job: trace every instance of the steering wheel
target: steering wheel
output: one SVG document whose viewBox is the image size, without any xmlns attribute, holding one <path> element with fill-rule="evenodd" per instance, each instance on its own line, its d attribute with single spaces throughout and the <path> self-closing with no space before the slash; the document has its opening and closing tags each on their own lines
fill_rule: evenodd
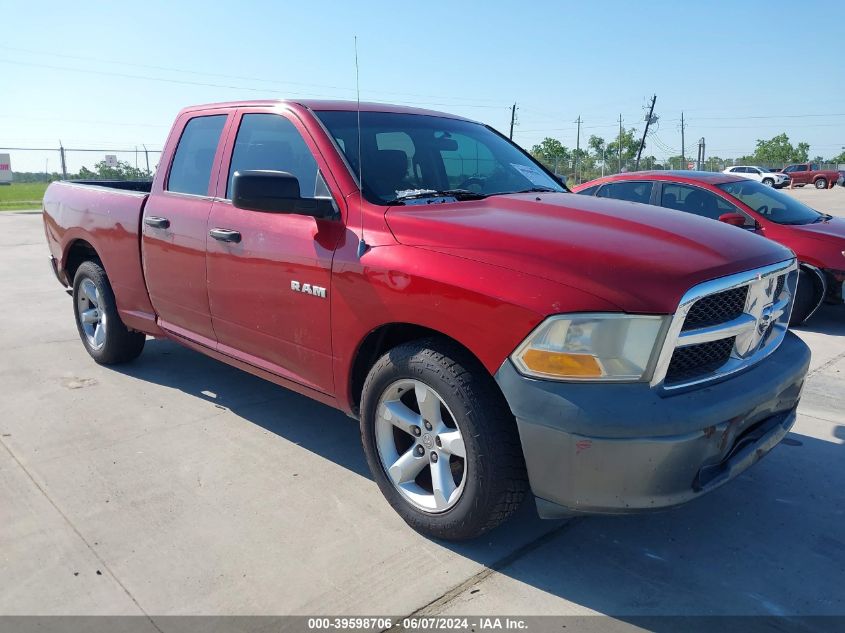
<svg viewBox="0 0 845 633">
<path fill-rule="evenodd" d="M 464 189 L 472 191 L 480 192 L 484 184 L 486 179 L 480 177 L 474 176 L 465 179 L 458 185 L 457 189 Z M 478 189 L 471 189 L 474 185 Z"/>
</svg>

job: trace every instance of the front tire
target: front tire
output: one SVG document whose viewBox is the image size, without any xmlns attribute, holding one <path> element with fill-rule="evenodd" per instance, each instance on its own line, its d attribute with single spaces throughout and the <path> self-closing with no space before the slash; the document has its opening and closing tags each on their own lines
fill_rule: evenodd
<svg viewBox="0 0 845 633">
<path fill-rule="evenodd" d="M 762 184 L 769 187 L 773 187 L 775 183 L 773 179 L 769 178 L 765 178 L 762 180 Z"/>
<path fill-rule="evenodd" d="M 138 357 L 144 348 L 145 334 L 128 330 L 122 321 L 117 311 L 115 297 L 105 272 L 99 263 L 87 260 L 79 266 L 74 277 L 73 290 L 74 313 L 78 331 L 87 352 L 97 363 L 107 365 L 128 362 Z"/>
<path fill-rule="evenodd" d="M 824 178 L 818 178 L 814 183 L 816 188 L 819 189 L 826 189 L 827 187 L 827 180 Z"/>
<path fill-rule="evenodd" d="M 390 505 L 412 528 L 428 536 L 450 540 L 461 540 L 477 537 L 505 520 L 520 506 L 527 489 L 527 475 L 515 421 L 503 396 L 483 366 L 465 350 L 447 341 L 431 338 L 399 345 L 381 357 L 370 371 L 363 388 L 360 423 L 363 447 L 372 475 Z"/>
</svg>

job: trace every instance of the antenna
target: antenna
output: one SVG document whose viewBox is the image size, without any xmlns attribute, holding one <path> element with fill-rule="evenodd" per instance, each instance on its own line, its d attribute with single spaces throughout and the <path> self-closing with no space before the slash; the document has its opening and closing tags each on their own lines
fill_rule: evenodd
<svg viewBox="0 0 845 633">
<path fill-rule="evenodd" d="M 357 152 L 358 156 L 359 196 L 360 230 L 360 236 L 357 253 L 359 260 L 369 248 L 364 238 L 364 216 L 363 197 L 362 193 L 363 187 L 362 144 L 361 118 L 360 99 L 359 70 L 357 40 L 357 34 L 354 38 L 356 81 L 357 123 L 358 141 Z"/>
</svg>

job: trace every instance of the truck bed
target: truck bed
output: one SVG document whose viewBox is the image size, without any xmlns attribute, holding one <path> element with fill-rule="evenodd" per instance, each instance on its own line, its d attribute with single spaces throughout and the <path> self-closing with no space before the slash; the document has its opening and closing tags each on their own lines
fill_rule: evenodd
<svg viewBox="0 0 845 633">
<path fill-rule="evenodd" d="M 67 286 L 72 286 L 75 269 L 79 262 L 75 258 L 91 247 L 97 252 L 113 287 L 120 315 L 128 327 L 147 328 L 156 320 L 149 300 L 144 280 L 140 251 L 141 225 L 144 207 L 152 184 L 146 181 L 70 181 L 52 183 L 45 193 L 43 204 L 43 217 L 47 239 L 58 279 Z"/>
</svg>

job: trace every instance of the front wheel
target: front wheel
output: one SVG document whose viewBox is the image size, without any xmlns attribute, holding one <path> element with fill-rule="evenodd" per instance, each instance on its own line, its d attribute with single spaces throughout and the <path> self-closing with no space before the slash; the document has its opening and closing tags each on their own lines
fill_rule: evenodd
<svg viewBox="0 0 845 633">
<path fill-rule="evenodd" d="M 413 529 L 430 536 L 452 540 L 474 538 L 501 523 L 519 507 L 527 488 L 527 477 L 516 424 L 504 398 L 489 375 L 475 359 L 456 345 L 437 339 L 427 339 L 398 346 L 380 358 L 370 371 L 364 386 L 361 410 L 361 430 L 363 446 L 371 472 L 381 491 L 394 509 Z"/>
<path fill-rule="evenodd" d="M 824 178 L 818 178 L 814 183 L 816 188 L 819 189 L 826 189 L 827 187 L 827 180 Z"/>
<path fill-rule="evenodd" d="M 774 186 L 774 180 L 770 178 L 764 178 L 761 183 L 765 185 L 765 186 L 772 187 Z"/>
<path fill-rule="evenodd" d="M 115 297 L 105 272 L 99 262 L 87 261 L 79 266 L 74 277 L 73 289 L 74 313 L 79 335 L 88 353 L 99 364 L 117 364 L 133 360 L 142 352 L 145 341 L 145 334 L 128 330 L 122 321 L 117 311 Z"/>
</svg>

